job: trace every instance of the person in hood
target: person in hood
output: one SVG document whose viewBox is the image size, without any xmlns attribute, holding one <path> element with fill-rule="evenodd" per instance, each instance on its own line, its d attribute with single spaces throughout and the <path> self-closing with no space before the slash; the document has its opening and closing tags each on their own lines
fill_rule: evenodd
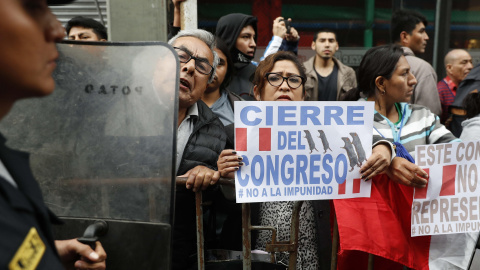
<svg viewBox="0 0 480 270">
<path fill-rule="evenodd" d="M 216 29 L 216 36 L 222 39 L 227 45 L 233 60 L 235 73 L 230 84 L 230 91 L 234 92 L 246 100 L 255 100 L 253 93 L 253 85 L 250 78 L 254 73 L 256 69 L 256 65 L 252 62 L 256 50 L 257 32 L 257 18 L 253 16 L 238 13 L 234 13 L 223 16 L 219 20 Z"/>
</svg>

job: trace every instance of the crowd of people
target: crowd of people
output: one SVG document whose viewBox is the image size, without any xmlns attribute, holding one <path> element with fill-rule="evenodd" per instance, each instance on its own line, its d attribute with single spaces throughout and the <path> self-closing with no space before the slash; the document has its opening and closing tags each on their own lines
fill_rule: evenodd
<svg viewBox="0 0 480 270">
<path fill-rule="evenodd" d="M 392 44 L 373 48 L 366 53 L 358 71 L 358 81 L 354 69 L 343 64 L 333 56 L 339 48 L 335 31 L 321 28 L 314 36 L 312 47 L 316 55 L 302 64 L 295 55 L 296 46 L 280 46 L 281 42 L 288 43 L 287 35 L 279 35 L 280 41 L 276 40 L 278 33 L 286 32 L 286 26 L 279 23 L 283 18 L 276 18 L 272 32 L 274 36 L 259 64 L 252 62 L 255 51 L 256 20 L 252 16 L 241 14 L 230 14 L 220 18 L 215 35 L 221 45 L 227 38 L 234 66 L 231 75 L 234 79 L 220 91 L 236 93 L 245 100 L 270 101 L 301 101 L 305 100 L 324 101 L 348 101 L 365 100 L 375 102 L 374 146 L 372 155 L 361 169 L 363 179 L 368 180 L 379 174 L 385 173 L 393 182 L 414 187 L 425 187 L 429 177 L 427 173 L 413 163 L 415 145 L 460 141 L 441 123 L 442 107 L 449 107 L 437 86 L 437 76 L 431 65 L 414 54 L 424 53 L 428 36 L 425 29 L 427 22 L 424 16 L 414 11 L 401 10 L 392 15 Z M 330 202 L 325 200 L 304 202 L 300 215 L 300 230 L 297 269 L 321 269 L 330 267 L 331 241 Z M 267 202 L 253 206 L 253 220 L 260 225 L 277 227 L 277 240 L 288 240 L 293 202 Z M 445 58 L 447 76 L 443 81 L 454 81 L 458 85 L 472 68 L 472 59 L 465 50 L 452 50 Z M 233 178 L 235 172 L 244 165 L 236 151 L 227 147 L 219 156 L 217 164 L 221 176 Z M 271 238 L 270 232 L 260 232 L 255 240 L 255 248 L 264 249 Z M 405 148 L 410 160 L 405 157 L 397 157 L 394 148 L 400 145 Z M 229 142 L 233 141 L 232 125 L 228 123 L 226 129 L 229 134 Z M 288 254 L 278 254 L 277 261 L 288 261 Z M 218 114 L 221 118 L 226 116 L 224 112 Z M 183 1 L 173 1 L 177 6 Z"/>
<path fill-rule="evenodd" d="M 238 204 L 230 203 L 216 182 L 222 177 L 232 178 L 244 164 L 234 145 L 234 102 L 242 100 L 261 101 L 372 101 L 375 105 L 372 154 L 359 170 L 363 180 L 371 180 L 383 173 L 394 183 L 411 187 L 425 187 L 429 179 L 429 174 L 413 163 L 415 145 L 460 141 L 448 128 L 452 120 L 449 106 L 453 104 L 458 89 L 473 69 L 472 58 L 466 50 L 454 49 L 445 56 L 446 77 L 439 81 L 431 65 L 415 55 L 423 53 L 429 38 L 426 32 L 427 20 L 422 14 L 409 10 L 399 10 L 392 15 L 391 28 L 392 44 L 375 47 L 366 52 L 357 73 L 334 56 L 339 49 L 336 32 L 331 29 L 321 29 L 316 32 L 310 46 L 316 54 L 303 64 L 297 57 L 299 34 L 282 16 L 273 21 L 272 38 L 259 64 L 253 61 L 257 46 L 257 20 L 254 16 L 236 13 L 223 16 L 219 20 L 214 34 L 204 30 L 180 30 L 180 3 L 186 0 L 172 0 L 174 7 L 174 19 L 170 32 L 168 44 L 172 46 L 180 61 L 178 99 L 176 175 L 187 178 L 186 185 L 176 189 L 173 237 L 173 269 L 190 269 L 197 264 L 191 258 L 196 251 L 195 192 L 204 191 L 204 196 L 222 205 L 216 208 L 218 216 L 225 220 L 207 248 L 224 248 L 241 250 L 241 210 Z M 0 43 L 1 65 L 0 117 L 6 116 L 15 101 L 26 97 L 45 96 L 53 91 L 55 85 L 51 76 L 57 54 L 54 44 L 64 38 L 64 30 L 46 5 L 72 2 L 67 0 L 38 0 L 38 10 L 32 11 L 28 1 L 7 0 L 0 8 L 0 36 L 8 35 L 9 39 Z M 28 165 L 18 168 L 16 152 L 6 148 L 1 136 L 0 157 L 0 207 L 4 216 L 0 223 L 2 240 L 0 259 L 2 266 L 8 265 L 25 238 L 32 233 L 46 245 L 45 255 L 37 259 L 38 269 L 61 269 L 62 265 L 79 269 L 105 269 L 106 254 L 99 242 L 95 250 L 74 240 L 54 241 L 49 224 L 56 220 L 42 201 L 39 188 L 32 176 L 19 173 Z M 330 269 L 331 243 L 331 201 L 324 200 L 304 202 L 300 214 L 300 232 L 297 265 L 298 269 Z M 252 221 L 260 225 L 278 227 L 278 241 L 288 240 L 293 202 L 269 202 L 254 205 Z M 108 41 L 105 26 L 91 19 L 75 16 L 65 27 L 67 39 L 85 41 Z M 480 95 L 478 91 L 467 94 L 462 107 L 467 119 L 462 123 L 461 140 L 478 140 L 480 132 Z M 264 250 L 271 237 L 268 232 L 262 232 L 254 237 L 253 247 Z M 30 210 L 25 212 L 14 205 L 14 198 L 22 200 Z M 279 262 L 288 260 L 288 253 L 277 256 Z M 400 147 L 406 150 L 403 156 L 396 155 Z"/>
</svg>

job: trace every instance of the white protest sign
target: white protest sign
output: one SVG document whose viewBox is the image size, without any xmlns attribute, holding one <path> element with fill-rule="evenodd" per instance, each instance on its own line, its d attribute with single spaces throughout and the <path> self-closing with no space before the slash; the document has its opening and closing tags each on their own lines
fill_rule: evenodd
<svg viewBox="0 0 480 270">
<path fill-rule="evenodd" d="M 426 188 L 415 188 L 412 206 L 411 225 L 411 237 L 415 236 L 449 234 L 471 232 L 478 232 L 480 228 L 480 188 L 478 184 L 478 171 L 480 167 L 480 141 L 466 142 L 416 146 L 416 164 L 429 174 L 429 180 Z"/>
<path fill-rule="evenodd" d="M 361 181 L 359 170 L 361 166 L 371 154 L 374 106 L 374 102 L 288 102 L 278 101 L 274 102 L 247 101 L 243 102 L 235 102 L 235 148 L 238 154 L 242 156 L 245 164 L 236 174 L 236 202 L 294 201 L 303 200 L 338 199 L 370 196 L 371 181 Z"/>
</svg>

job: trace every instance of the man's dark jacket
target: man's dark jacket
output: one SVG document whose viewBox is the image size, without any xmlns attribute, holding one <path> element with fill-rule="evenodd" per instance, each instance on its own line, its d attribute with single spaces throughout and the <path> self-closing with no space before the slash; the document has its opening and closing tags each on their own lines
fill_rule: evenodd
<svg viewBox="0 0 480 270">
<path fill-rule="evenodd" d="M 15 254 L 22 244 L 31 228 L 35 228 L 44 244 L 46 249 L 36 269 L 64 269 L 61 263 L 56 250 L 51 229 L 51 222 L 59 223 L 59 221 L 48 209 L 44 203 L 40 188 L 32 174 L 29 165 L 29 156 L 27 153 L 11 150 L 5 146 L 5 139 L 0 133 L 0 159 L 16 183 L 18 187 L 17 189 L 0 176 L 0 269 L 7 269 Z"/>
<path fill-rule="evenodd" d="M 203 101 L 197 101 L 199 115 L 195 122 L 194 129 L 187 142 L 177 174 L 177 175 L 183 175 L 191 169 L 200 165 L 205 166 L 211 169 L 217 170 L 217 161 L 219 155 L 224 148 L 226 143 L 227 137 L 222 123 Z M 175 210 L 174 232 L 173 241 L 173 269 L 187 269 L 191 265 L 188 257 L 196 252 L 195 193 L 183 187 L 176 187 Z M 214 196 L 220 191 L 215 187 L 210 187 L 208 192 L 204 192 L 204 199 L 209 196 Z"/>
</svg>

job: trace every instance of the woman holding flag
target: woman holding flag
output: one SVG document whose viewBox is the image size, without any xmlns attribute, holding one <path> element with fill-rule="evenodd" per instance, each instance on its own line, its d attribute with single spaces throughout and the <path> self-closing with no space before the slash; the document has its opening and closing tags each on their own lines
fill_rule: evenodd
<svg viewBox="0 0 480 270">
<path fill-rule="evenodd" d="M 429 175 L 415 164 L 415 146 L 460 141 L 440 123 L 440 119 L 426 107 L 414 104 L 408 104 L 413 93 L 413 87 L 417 82 L 410 70 L 410 66 L 401 47 L 397 45 L 385 45 L 369 49 L 361 62 L 358 73 L 358 89 L 352 90 L 346 98 L 348 100 L 365 100 L 375 102 L 375 106 L 373 140 L 385 139 L 396 145 L 396 156 L 384 174 L 373 178 L 371 197 L 345 200 L 335 200 L 334 204 L 338 223 L 341 250 L 338 261 L 338 269 L 350 269 L 354 267 L 367 268 L 367 257 L 365 252 L 382 257 L 375 261 L 375 265 L 379 266 L 383 269 L 403 269 L 403 265 L 415 269 L 457 269 L 460 258 L 447 257 L 460 247 L 466 246 L 467 238 L 463 234 L 411 237 L 411 212 L 414 188 L 425 188 Z M 433 251 L 429 244 L 435 239 L 440 245 L 440 250 Z"/>
</svg>

